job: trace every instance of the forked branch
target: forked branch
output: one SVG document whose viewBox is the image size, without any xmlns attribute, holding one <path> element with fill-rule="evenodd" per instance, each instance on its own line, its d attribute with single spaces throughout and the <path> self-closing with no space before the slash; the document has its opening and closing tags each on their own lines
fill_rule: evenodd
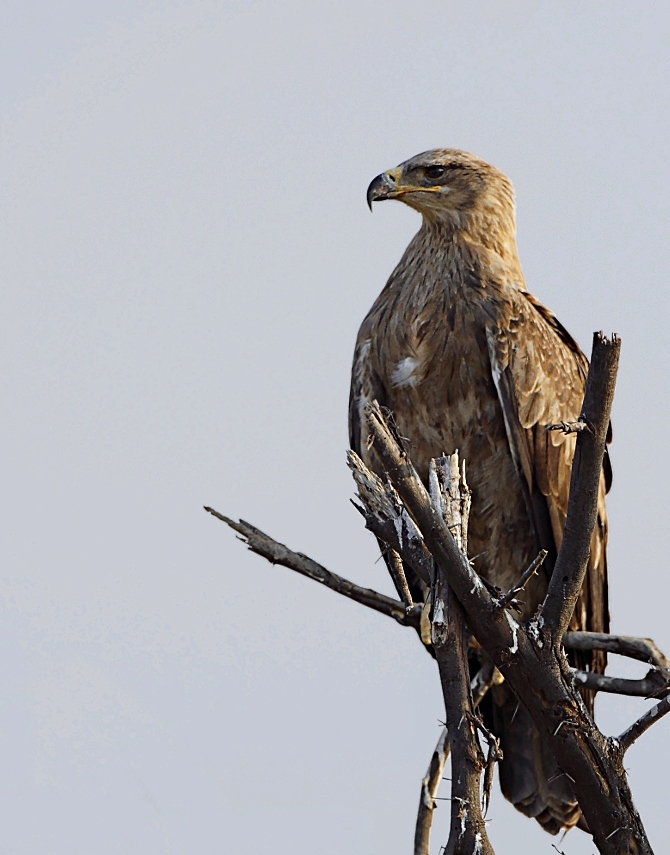
<svg viewBox="0 0 670 855">
<path fill-rule="evenodd" d="M 429 501 L 426 491 L 405 452 L 395 441 L 378 407 L 369 404 L 366 413 L 376 452 L 405 505 L 416 523 L 441 572 L 465 609 L 468 625 L 528 711 L 566 775 L 573 781 L 573 788 L 598 847 L 602 855 L 651 855 L 651 849 L 627 785 L 625 772 L 619 758 L 589 717 L 575 690 L 569 668 L 560 643 L 556 643 L 554 634 L 535 622 L 532 635 L 488 594 L 460 550 L 447 526 L 442 523 Z M 572 497 L 584 493 L 584 501 L 573 501 L 569 513 L 589 516 L 591 498 L 595 509 L 602 457 L 601 448 L 596 489 L 591 491 L 591 467 L 583 460 L 583 484 L 573 468 Z M 575 536 L 572 555 L 569 550 L 564 553 L 565 568 L 581 568 L 580 538 Z M 611 344 L 601 336 L 594 339 L 594 351 Z M 611 397 L 602 403 L 609 417 Z M 581 431 L 580 438 L 592 435 L 590 431 Z M 604 449 L 605 434 L 602 430 L 602 445 Z"/>
</svg>

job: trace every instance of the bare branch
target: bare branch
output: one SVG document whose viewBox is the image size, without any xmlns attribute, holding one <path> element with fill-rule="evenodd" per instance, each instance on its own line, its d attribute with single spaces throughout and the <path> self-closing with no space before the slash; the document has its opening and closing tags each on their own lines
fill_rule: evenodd
<svg viewBox="0 0 670 855">
<path fill-rule="evenodd" d="M 294 552 L 245 521 L 235 522 L 207 506 L 208 512 L 225 522 L 240 534 L 251 550 L 273 563 L 287 567 L 329 587 L 335 591 L 394 619 L 403 626 L 417 627 L 421 611 L 421 605 L 413 605 L 408 612 L 404 603 L 372 590 L 361 587 L 331 572 L 303 554 Z M 651 639 L 586 632 L 569 632 L 564 635 L 563 644 L 566 649 L 585 650 L 600 649 L 655 665 L 661 671 L 651 671 L 641 680 L 631 680 L 575 671 L 575 680 L 593 690 L 642 697 L 651 697 L 667 686 L 663 670 L 670 670 L 670 662 Z M 479 671 L 472 683 L 473 698 L 477 706 L 480 690 L 481 698 L 496 680 L 503 680 L 500 674 L 490 662 Z M 417 533 L 413 539 L 421 539 L 422 549 L 430 556 L 412 520 Z M 523 576 L 514 592 L 526 581 Z M 532 569 L 540 556 L 526 572 Z"/>
<path fill-rule="evenodd" d="M 670 681 L 668 677 L 668 672 L 654 669 L 650 670 L 644 678 L 638 680 L 619 678 L 573 669 L 572 673 L 576 684 L 594 691 L 647 698 L 658 697 L 665 691 L 670 691 Z"/>
<path fill-rule="evenodd" d="M 477 852 L 481 855 L 494 855 L 486 831 L 480 801 L 480 778 L 486 765 L 477 737 L 477 729 L 480 725 L 476 716 L 470 687 L 465 618 L 463 609 L 442 574 L 436 574 L 433 587 L 433 607 L 432 640 L 441 680 L 452 759 L 451 802 L 451 825 L 445 855 L 456 855 L 467 852 Z M 458 456 L 457 451 L 452 456 L 431 460 L 429 470 L 429 484 L 432 506 L 446 524 L 466 562 L 468 516 L 470 505 L 470 492 L 459 469 Z"/>
<path fill-rule="evenodd" d="M 411 609 L 414 605 L 407 581 L 401 557 L 395 549 L 389 549 L 387 554 L 388 560 L 388 566 L 395 586 L 407 609 Z"/>
<path fill-rule="evenodd" d="M 250 524 L 242 520 L 236 522 L 209 507 L 205 507 L 206 511 L 224 522 L 239 533 L 249 549 L 272 563 L 286 567 L 324 585 L 334 591 L 372 609 L 395 619 L 398 623 L 418 629 L 421 607 L 417 605 L 408 610 L 403 603 L 373 590 L 361 587 L 334 573 L 301 553 L 294 552 Z"/>
<path fill-rule="evenodd" d="M 471 692 L 473 699 L 473 707 L 478 707 L 486 694 L 492 686 L 503 682 L 502 676 L 489 659 L 479 670 L 471 682 Z"/>
<path fill-rule="evenodd" d="M 421 792 L 414 839 L 414 855 L 429 855 L 430 849 L 430 832 L 432 824 L 432 819 L 436 804 L 435 800 L 446 762 L 449 755 L 448 729 L 444 727 L 432 755 L 427 772 L 422 781 Z"/>
<path fill-rule="evenodd" d="M 445 605 L 448 610 L 447 633 L 444 643 L 435 643 L 435 652 L 441 680 L 447 720 L 452 759 L 451 820 L 450 832 L 445 855 L 455 855 L 462 852 L 479 852 L 483 855 L 494 855 L 488 839 L 480 805 L 480 780 L 485 764 L 477 738 L 474 710 L 467 680 L 467 647 L 464 636 L 465 626 L 462 608 L 452 593 L 446 589 L 447 599 Z"/>
<path fill-rule="evenodd" d="M 654 643 L 652 639 L 613 635 L 604 633 L 586 632 L 566 632 L 563 637 L 563 645 L 566 649 L 579 650 L 603 650 L 654 665 L 659 668 L 670 670 L 670 662 Z"/>
<path fill-rule="evenodd" d="M 650 855 L 652 851 L 633 801 L 622 765 L 612 753 L 611 744 L 596 727 L 578 696 L 560 641 L 562 637 L 563 603 L 544 602 L 556 621 L 551 634 L 540 620 L 532 621 L 528 630 L 511 616 L 508 610 L 499 609 L 457 546 L 450 531 L 437 514 L 405 451 L 399 448 L 385 424 L 379 406 L 368 405 L 366 413 L 376 453 L 420 531 L 438 567 L 465 610 L 469 627 L 528 711 L 572 785 L 601 855 L 619 855 L 623 852 Z M 562 591 L 563 575 L 567 584 L 566 593 L 571 597 L 581 586 L 594 518 L 607 421 L 603 430 L 581 432 L 576 443 L 591 440 L 573 466 L 573 481 L 580 471 L 590 476 L 583 481 L 576 479 L 576 491 L 572 493 L 572 533 L 566 528 L 568 549 L 564 554 L 564 572 L 557 577 L 555 571 L 550 586 L 555 599 Z M 608 417 L 618 352 L 618 340 L 613 344 L 597 335 L 591 387 L 595 385 L 600 374 L 610 391 L 603 397 Z M 585 411 L 588 423 L 593 403 L 604 396 L 592 390 Z M 580 521 L 590 532 L 585 541 L 579 532 Z M 574 611 L 574 597 L 567 616 Z"/>
<path fill-rule="evenodd" d="M 432 756 L 426 775 L 422 781 L 421 794 L 415 832 L 414 855 L 429 855 L 430 832 L 436 796 L 450 748 L 448 736 L 448 729 L 444 727 Z M 470 686 L 473 702 L 475 708 L 480 704 L 490 687 L 503 679 L 491 661 L 487 661 L 480 669 L 471 681 Z"/>
<path fill-rule="evenodd" d="M 562 541 L 542 611 L 544 624 L 554 639 L 560 639 L 568 628 L 583 581 L 589 556 L 591 538 L 597 515 L 597 505 L 604 453 L 616 378 L 621 341 L 615 336 L 608 340 L 602 333 L 595 333 L 591 361 L 580 420 L 588 424 L 589 430 L 581 430 L 578 435 L 572 469 L 567 517 Z"/>
<path fill-rule="evenodd" d="M 426 775 L 422 781 L 421 795 L 415 833 L 415 842 L 414 855 L 429 855 L 430 832 L 437 793 L 446 761 L 449 755 L 450 748 L 448 736 L 448 730 L 445 726 L 432 756 Z M 470 686 L 474 709 L 480 704 L 490 687 L 498 682 L 502 681 L 502 677 L 489 660 L 480 669 L 471 681 Z"/>
<path fill-rule="evenodd" d="M 643 715 L 620 736 L 617 741 L 621 752 L 625 753 L 631 745 L 655 723 L 658 721 L 670 711 L 670 695 L 662 700 Z"/>
<path fill-rule="evenodd" d="M 512 588 L 502 597 L 498 601 L 499 607 L 505 607 L 514 603 L 517 594 L 521 592 L 532 576 L 536 573 L 543 563 L 548 553 L 546 549 L 542 549 L 527 569 L 522 575 L 517 584 Z"/>
<path fill-rule="evenodd" d="M 453 766 L 466 771 L 456 779 L 452 803 L 452 829 L 471 828 L 474 851 L 488 852 L 484 829 L 475 832 L 481 817 L 477 799 L 470 795 L 484 765 L 478 741 L 472 739 L 477 727 L 473 701 L 467 686 L 467 652 L 462 611 L 459 633 L 458 608 L 464 608 L 471 630 L 492 662 L 487 674 L 477 675 L 484 688 L 503 676 L 524 705 L 571 782 L 601 855 L 652 854 L 643 827 L 634 807 L 621 761 L 625 750 L 656 721 L 670 711 L 670 696 L 665 697 L 616 740 L 606 740 L 590 719 L 573 686 L 580 681 L 597 690 L 638 695 L 651 689 L 656 696 L 669 689 L 664 670 L 650 671 L 643 680 L 633 681 L 570 670 L 559 639 L 567 649 L 605 649 L 666 668 L 669 662 L 650 640 L 591 633 L 563 633 L 565 613 L 571 614 L 583 580 L 598 493 L 604 443 L 618 358 L 619 340 L 595 336 L 593 362 L 581 417 L 589 429 L 579 431 L 573 468 L 568 523 L 559 558 L 540 617 L 525 625 L 517 622 L 497 601 L 511 602 L 531 574 L 531 567 L 508 595 L 488 590 L 453 537 L 459 527 L 445 523 L 441 512 L 449 501 L 443 490 L 441 502 L 432 503 L 405 450 L 389 430 L 377 404 L 365 408 L 375 449 L 394 486 L 377 478 L 393 507 L 390 514 L 365 513 L 394 528 L 399 546 L 411 538 L 417 563 L 428 577 L 429 556 L 433 556 L 438 570 L 433 596 L 432 638 L 443 686 L 448 721 L 456 722 L 457 707 L 462 715 L 448 737 L 455 758 Z M 279 563 L 415 629 L 427 622 L 428 606 L 407 608 L 402 602 L 353 584 L 301 554 L 293 552 L 244 521 L 235 522 L 207 508 L 241 535 L 251 549 L 273 563 Z M 457 733 L 467 719 L 470 732 Z M 398 555 L 414 568 L 399 547 Z M 436 612 L 441 600 L 443 611 L 441 618 Z M 579 531 L 586 520 L 587 535 Z M 385 541 L 395 550 L 393 538 Z M 435 790 L 430 791 L 433 807 Z"/>
</svg>

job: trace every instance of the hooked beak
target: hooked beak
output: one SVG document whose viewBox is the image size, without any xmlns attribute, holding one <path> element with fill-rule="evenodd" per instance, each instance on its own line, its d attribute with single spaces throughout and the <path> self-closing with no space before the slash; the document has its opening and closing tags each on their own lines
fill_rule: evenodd
<svg viewBox="0 0 670 855">
<path fill-rule="evenodd" d="M 370 184 L 367 190 L 367 202 L 368 206 L 372 211 L 372 202 L 393 198 L 399 194 L 399 183 L 402 172 L 398 169 L 394 169 L 383 173 L 375 177 Z"/>
</svg>

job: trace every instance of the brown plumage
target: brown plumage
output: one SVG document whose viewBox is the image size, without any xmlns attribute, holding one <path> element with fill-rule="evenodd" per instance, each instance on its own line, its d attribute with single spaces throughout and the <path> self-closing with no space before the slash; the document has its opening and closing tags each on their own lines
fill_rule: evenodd
<svg viewBox="0 0 670 855">
<path fill-rule="evenodd" d="M 366 463 L 379 472 L 380 465 L 364 440 L 363 405 L 374 399 L 391 410 L 421 477 L 425 479 L 430 458 L 458 450 L 465 463 L 473 497 L 468 541 L 477 571 L 507 591 L 543 547 L 549 551 L 544 573 L 537 575 L 526 589 L 523 619 L 530 618 L 543 598 L 564 528 L 575 437 L 544 429 L 553 423 L 578 420 L 589 364 L 577 344 L 547 308 L 526 291 L 516 249 L 513 186 L 501 172 L 468 153 L 443 148 L 422 154 L 375 178 L 368 189 L 368 202 L 397 197 L 421 213 L 424 222 L 361 326 L 354 356 L 350 404 L 350 442 Z M 505 757 L 499 769 L 503 793 L 521 811 L 536 818 L 551 834 L 576 825 L 581 815 L 567 778 L 561 774 L 528 716 L 504 683 L 494 691 L 490 714 L 492 726 L 501 739 Z M 606 560 L 607 521 L 604 500 L 610 477 L 602 474 L 598 516 L 587 574 L 571 628 L 608 631 Z M 586 654 L 577 665 L 602 672 L 605 662 L 601 654 Z M 409 582 L 418 600 L 426 593 L 408 568 Z M 592 710 L 593 698 L 584 698 Z"/>
</svg>

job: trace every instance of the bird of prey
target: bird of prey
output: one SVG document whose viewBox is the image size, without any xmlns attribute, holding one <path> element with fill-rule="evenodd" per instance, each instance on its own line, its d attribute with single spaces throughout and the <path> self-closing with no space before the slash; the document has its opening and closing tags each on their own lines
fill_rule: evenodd
<svg viewBox="0 0 670 855">
<path fill-rule="evenodd" d="M 431 458 L 458 450 L 473 494 L 468 546 L 478 572 L 504 591 L 509 590 L 543 547 L 549 553 L 542 572 L 526 587 L 523 621 L 531 617 L 543 599 L 565 526 L 575 436 L 545 429 L 550 425 L 579 419 L 589 364 L 577 344 L 553 314 L 526 290 L 515 243 L 515 204 L 512 184 L 502 172 L 473 155 L 449 148 L 422 153 L 377 176 L 368 187 L 368 203 L 397 198 L 422 214 L 422 224 L 360 327 L 353 360 L 349 420 L 351 446 L 370 468 L 382 475 L 381 465 L 366 441 L 364 406 L 375 399 L 392 412 L 400 436 L 407 438 L 410 456 L 425 483 Z M 499 777 L 504 796 L 553 835 L 580 822 L 580 811 L 568 779 L 561 772 L 525 710 L 504 683 L 494 689 L 486 716 L 504 751 Z M 585 581 L 570 629 L 607 632 L 609 628 L 606 567 L 607 521 L 605 503 L 611 472 L 606 458 L 600 486 L 598 514 Z M 585 653 L 575 660 L 577 666 L 602 673 L 605 663 L 603 653 Z M 421 581 L 407 567 L 408 583 L 417 601 L 426 600 Z M 592 711 L 593 697 L 584 696 Z"/>
</svg>

